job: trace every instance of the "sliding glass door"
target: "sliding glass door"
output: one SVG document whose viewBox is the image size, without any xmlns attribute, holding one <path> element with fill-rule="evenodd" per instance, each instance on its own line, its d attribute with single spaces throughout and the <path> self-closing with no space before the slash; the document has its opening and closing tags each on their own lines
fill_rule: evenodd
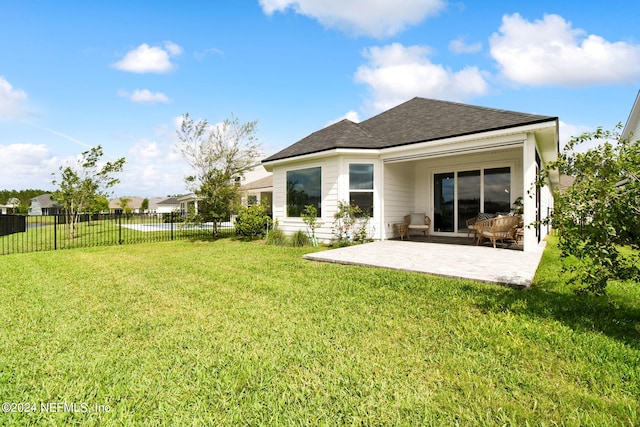
<svg viewBox="0 0 640 427">
<path fill-rule="evenodd" d="M 459 231 L 466 230 L 466 221 L 471 218 L 475 217 L 480 212 L 481 204 L 481 174 L 479 169 L 472 171 L 457 172 L 457 188 L 458 192 L 457 196 L 458 228 Z"/>
<path fill-rule="evenodd" d="M 481 212 L 490 213 L 509 212 L 511 205 L 511 168 L 506 166 L 501 168 L 491 168 L 463 171 L 457 171 L 434 174 L 433 202 L 434 206 L 434 219 L 433 232 L 466 232 L 467 228 L 466 221 L 476 216 Z"/>
<path fill-rule="evenodd" d="M 434 231 L 453 232 L 454 230 L 454 199 L 455 201 L 454 173 L 434 174 Z"/>
</svg>

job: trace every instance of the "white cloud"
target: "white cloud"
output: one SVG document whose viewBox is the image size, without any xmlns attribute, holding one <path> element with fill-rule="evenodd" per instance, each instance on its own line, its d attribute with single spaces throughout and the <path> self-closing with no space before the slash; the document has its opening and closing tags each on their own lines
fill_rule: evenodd
<svg viewBox="0 0 640 427">
<path fill-rule="evenodd" d="M 205 58 L 207 56 L 211 54 L 218 55 L 223 55 L 224 53 L 221 49 L 215 48 L 207 48 L 200 51 L 194 52 L 194 56 L 197 60 L 201 60 Z"/>
<path fill-rule="evenodd" d="M 350 110 L 344 115 L 328 122 L 325 127 L 339 122 L 345 119 L 349 120 L 355 123 L 359 123 L 361 120 L 358 113 L 354 110 Z"/>
<path fill-rule="evenodd" d="M 2 76 L 0 76 L 0 119 L 7 119 L 24 118 L 28 116 L 26 109 L 27 94 L 23 91 L 15 88 Z"/>
<path fill-rule="evenodd" d="M 396 0 L 392 1 L 382 0 L 272 0 L 259 0 L 265 14 L 270 15 L 276 12 L 284 13 L 290 9 L 296 13 L 317 19 L 323 26 L 336 29 L 357 35 L 366 35 L 380 38 L 395 35 L 409 26 L 418 24 L 428 17 L 436 14 L 445 8 L 446 4 L 445 0 Z"/>
<path fill-rule="evenodd" d="M 145 43 L 127 53 L 122 60 L 116 62 L 113 66 L 119 70 L 137 73 L 166 73 L 172 71 L 175 67 L 171 61 L 171 57 L 179 56 L 182 52 L 182 48 L 178 45 L 172 42 L 165 42 L 164 47 L 149 46 Z"/>
<path fill-rule="evenodd" d="M 145 139 L 140 139 L 129 149 L 126 157 L 127 161 L 123 172 L 120 177 L 120 183 L 113 189 L 116 194 L 127 194 L 150 197 L 157 196 L 165 196 L 169 194 L 186 193 L 184 179 L 188 172 L 188 167 L 184 161 L 173 152 L 170 141 L 156 141 Z"/>
<path fill-rule="evenodd" d="M 458 37 L 457 39 L 453 40 L 449 43 L 449 50 L 457 54 L 474 53 L 478 52 L 482 50 L 482 43 L 479 42 L 475 43 L 467 43 L 464 39 L 464 37 Z"/>
<path fill-rule="evenodd" d="M 147 89 L 137 89 L 132 92 L 123 91 L 123 90 L 118 91 L 118 95 L 129 99 L 133 102 L 142 103 L 169 103 L 170 99 L 163 93 L 159 92 L 152 92 Z"/>
<path fill-rule="evenodd" d="M 575 125 L 566 123 L 560 120 L 559 123 L 559 137 L 560 149 L 562 150 L 572 137 L 576 137 L 586 132 L 591 132 L 596 130 L 588 126 L 582 125 Z M 580 146 L 578 151 L 583 151 L 589 148 L 592 148 L 598 145 L 599 141 L 592 141 L 585 144 L 581 148 Z"/>
<path fill-rule="evenodd" d="M 371 47 L 362 53 L 368 60 L 368 64 L 360 66 L 355 74 L 355 81 L 367 85 L 372 96 L 371 107 L 374 111 L 383 111 L 416 96 L 420 96 L 457 101 L 462 101 L 471 97 L 487 93 L 489 88 L 483 73 L 475 67 L 467 67 L 459 71 L 453 71 L 441 65 L 432 63 L 428 57 L 430 49 L 424 46 L 412 46 L 406 47 L 398 43 L 381 47 Z"/>
<path fill-rule="evenodd" d="M 182 47 L 177 44 L 170 41 L 166 41 L 168 42 L 165 42 L 165 48 L 171 57 L 172 56 L 177 56 L 181 55 L 183 51 Z"/>
<path fill-rule="evenodd" d="M 162 161 L 164 154 L 160 148 L 158 143 L 154 141 L 150 141 L 145 139 L 143 139 L 136 142 L 129 150 L 128 154 L 138 163 L 146 164 L 154 162 L 158 162 Z"/>
<path fill-rule="evenodd" d="M 0 145 L 0 179 L 4 188 L 11 189 L 38 188 L 47 189 L 52 187 L 51 182 L 52 178 L 51 174 L 57 171 L 62 162 L 62 160 L 51 154 L 49 147 L 43 144 L 34 144 L 16 143 L 18 144 Z"/>
<path fill-rule="evenodd" d="M 543 19 L 530 22 L 516 14 L 503 16 L 503 21 L 498 33 L 494 33 L 490 38 L 491 54 L 498 63 L 504 76 L 515 82 L 532 85 L 554 85 L 579 86 L 601 84 L 635 83 L 640 81 L 640 45 L 623 42 L 610 42 L 597 35 L 586 35 L 585 31 L 573 28 L 571 23 L 556 15 L 545 15 Z"/>
</svg>

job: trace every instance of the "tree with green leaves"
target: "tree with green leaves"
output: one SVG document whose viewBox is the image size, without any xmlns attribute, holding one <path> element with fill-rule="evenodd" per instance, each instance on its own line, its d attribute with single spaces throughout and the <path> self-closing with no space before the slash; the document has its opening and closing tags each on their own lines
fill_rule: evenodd
<svg viewBox="0 0 640 427">
<path fill-rule="evenodd" d="M 109 210 L 109 202 L 107 198 L 101 195 L 98 195 L 95 199 L 94 203 L 90 209 L 91 213 L 99 213 L 108 212 Z"/>
<path fill-rule="evenodd" d="M 121 208 L 124 215 L 128 216 L 132 213 L 133 209 L 131 206 L 132 199 L 128 197 L 120 197 L 118 200 L 118 204 Z"/>
<path fill-rule="evenodd" d="M 257 121 L 241 124 L 237 118 L 228 119 L 221 123 L 212 126 L 205 120 L 193 121 L 188 113 L 183 115 L 180 128 L 177 132 L 178 141 L 177 150 L 193 169 L 194 173 L 185 178 L 187 188 L 198 196 L 198 213 L 205 220 L 212 220 L 214 225 L 213 233 L 217 235 L 217 222 L 229 217 L 239 199 L 239 187 L 238 182 L 245 172 L 255 166 L 261 154 L 260 144 L 256 137 Z"/>
<path fill-rule="evenodd" d="M 67 233 L 68 238 L 74 238 L 78 236 L 77 231 L 81 214 L 90 212 L 95 205 L 97 197 L 106 195 L 107 190 L 120 182 L 113 175 L 122 171 L 125 163 L 125 158 L 121 158 L 113 162 L 101 162 L 103 155 L 103 148 L 100 145 L 82 153 L 77 157 L 75 165 L 60 166 L 58 177 L 55 173 L 52 184 L 58 188 L 52 194 L 52 199 L 58 201 L 65 214 Z"/>
<path fill-rule="evenodd" d="M 622 125 L 618 125 L 613 131 L 606 131 L 601 128 L 572 138 L 560 155 L 558 160 L 548 165 L 547 170 L 557 169 L 562 174 L 576 178 L 568 189 L 556 193 L 552 222 L 559 238 L 559 246 L 565 259 L 565 271 L 570 272 L 570 281 L 579 284 L 579 291 L 600 295 L 605 294 L 608 283 L 615 280 L 640 280 L 640 269 L 638 252 L 640 243 L 640 140 L 622 139 L 619 132 Z M 597 142 L 598 146 L 582 151 L 575 150 L 589 142 Z M 544 180 L 547 171 L 539 178 Z"/>
<path fill-rule="evenodd" d="M 141 203 L 141 213 L 147 213 L 149 209 L 149 200 L 148 198 L 144 198 Z"/>
</svg>

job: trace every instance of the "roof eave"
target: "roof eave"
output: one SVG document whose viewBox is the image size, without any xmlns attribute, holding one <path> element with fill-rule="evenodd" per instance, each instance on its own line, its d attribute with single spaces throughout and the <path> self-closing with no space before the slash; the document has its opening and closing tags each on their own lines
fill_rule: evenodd
<svg viewBox="0 0 640 427">
<path fill-rule="evenodd" d="M 262 161 L 263 167 L 269 172 L 273 172 L 273 167 L 286 163 L 313 160 L 317 160 L 342 154 L 359 154 L 376 155 L 381 153 L 381 149 L 363 148 L 337 148 L 299 155 L 293 155 L 271 160 L 266 159 Z"/>
</svg>

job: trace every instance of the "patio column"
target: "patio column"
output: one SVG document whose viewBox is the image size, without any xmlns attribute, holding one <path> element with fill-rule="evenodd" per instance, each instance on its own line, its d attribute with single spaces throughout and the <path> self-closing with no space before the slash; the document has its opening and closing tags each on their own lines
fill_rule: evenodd
<svg viewBox="0 0 640 427">
<path fill-rule="evenodd" d="M 524 240 L 523 245 L 524 251 L 534 251 L 538 244 L 536 236 L 536 231 L 535 227 L 526 227 L 536 221 L 536 200 L 535 196 L 536 164 L 535 156 L 536 148 L 535 138 L 533 133 L 528 133 L 523 146 L 523 219 L 525 227 L 524 230 Z"/>
</svg>

